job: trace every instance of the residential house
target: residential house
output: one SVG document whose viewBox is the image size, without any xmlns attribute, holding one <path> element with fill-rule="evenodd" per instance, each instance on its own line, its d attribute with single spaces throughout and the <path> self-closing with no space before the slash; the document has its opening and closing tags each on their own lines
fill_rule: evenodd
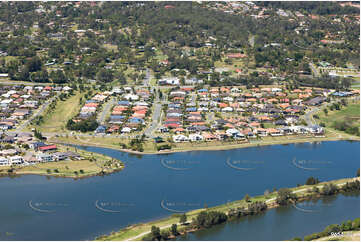
<svg viewBox="0 0 361 242">
<path fill-rule="evenodd" d="M 40 153 L 36 155 L 37 160 L 40 162 L 49 162 L 54 161 L 54 159 L 53 155 L 45 153 Z"/>
</svg>

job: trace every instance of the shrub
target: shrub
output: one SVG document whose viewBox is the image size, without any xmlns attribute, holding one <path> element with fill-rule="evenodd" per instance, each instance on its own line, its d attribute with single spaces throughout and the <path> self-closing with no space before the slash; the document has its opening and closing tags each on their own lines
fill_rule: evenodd
<svg viewBox="0 0 361 242">
<path fill-rule="evenodd" d="M 314 185 L 319 183 L 319 180 L 318 179 L 311 176 L 312 177 L 309 177 L 306 181 L 305 185 Z"/>
</svg>

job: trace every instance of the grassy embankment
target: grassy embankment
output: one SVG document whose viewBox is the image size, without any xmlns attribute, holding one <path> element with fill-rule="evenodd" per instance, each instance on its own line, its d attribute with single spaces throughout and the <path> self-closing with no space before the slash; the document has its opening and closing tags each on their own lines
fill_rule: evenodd
<svg viewBox="0 0 361 242">
<path fill-rule="evenodd" d="M 128 227 L 122 229 L 117 232 L 114 232 L 109 235 L 107 235 L 96 238 L 96 240 L 104 240 L 108 241 L 111 240 L 115 241 L 128 240 L 141 240 L 144 236 L 150 232 L 152 226 L 156 226 L 162 229 L 167 229 L 173 224 L 178 224 L 178 229 L 180 231 L 184 230 L 185 226 L 179 224 L 179 214 L 174 214 L 169 217 L 155 221 L 152 221 L 147 223 L 132 225 Z M 246 207 L 248 203 L 243 199 L 216 206 L 208 208 L 204 208 L 190 211 L 186 213 L 187 217 L 187 221 L 189 222 L 199 214 L 203 211 L 215 211 L 227 213 L 229 209 L 233 208 Z M 345 183 L 354 180 L 354 178 L 347 178 L 343 179 L 325 182 L 320 183 L 316 185 L 305 185 L 297 187 L 291 188 L 290 189 L 297 197 L 301 198 L 308 195 L 313 193 L 309 191 L 314 187 L 322 188 L 323 185 L 332 183 L 337 186 L 340 186 Z M 278 205 L 274 202 L 277 196 L 277 192 L 271 192 L 270 194 L 257 196 L 251 198 L 249 202 L 265 202 L 268 206 L 270 208 L 276 207 Z"/>
<path fill-rule="evenodd" d="M 0 167 L 0 174 L 5 175 L 18 175 L 33 174 L 50 176 L 61 177 L 79 178 L 92 176 L 104 173 L 104 174 L 109 173 L 123 169 L 124 165 L 120 161 L 112 159 L 111 157 L 105 156 L 97 153 L 89 152 L 71 147 L 62 146 L 58 146 L 58 151 L 73 151 L 81 155 L 85 159 L 79 160 L 66 160 L 54 162 L 38 163 L 34 165 L 24 166 L 23 167 L 19 166 L 12 167 L 8 166 Z M 7 171 L 13 167 L 14 171 L 10 173 Z"/>
<path fill-rule="evenodd" d="M 58 101 L 54 110 L 45 110 L 44 115 L 43 122 L 39 125 L 34 126 L 30 128 L 35 128 L 42 132 L 47 133 L 56 132 L 63 133 L 67 132 L 66 125 L 68 120 L 74 116 L 79 112 L 80 107 L 79 102 L 80 98 L 84 96 L 85 93 L 75 92 L 75 94 L 67 99 L 63 101 L 58 100 Z"/>
<path fill-rule="evenodd" d="M 239 141 L 227 142 L 218 141 L 206 142 L 196 142 L 172 143 L 172 149 L 159 152 L 160 153 L 181 152 L 200 150 L 223 150 L 241 148 L 261 146 L 296 143 L 328 141 L 341 140 L 359 140 L 358 137 L 345 134 L 340 137 L 338 133 L 333 132 L 329 132 L 323 137 L 317 137 L 310 135 L 281 136 L 279 137 L 262 137 L 262 139 L 255 139 L 248 142 Z M 115 149 L 132 152 L 131 150 L 123 150 L 119 144 L 122 143 L 129 146 L 130 139 L 121 138 L 117 138 L 113 136 L 95 137 L 94 136 L 82 137 L 66 136 L 68 137 L 56 137 L 51 140 L 57 142 L 76 144 L 91 146 L 95 146 Z M 143 142 L 144 154 L 158 153 L 156 149 L 156 144 L 152 141 Z M 159 145 L 167 144 L 167 142 L 158 144 Z"/>
<path fill-rule="evenodd" d="M 324 113 L 323 109 L 318 112 L 317 115 L 318 115 L 320 119 L 319 120 L 315 119 L 314 120 L 319 123 L 324 123 L 326 126 L 326 130 L 329 133 L 340 135 L 345 138 L 358 139 L 359 141 L 359 137 L 346 133 L 346 132 L 335 129 L 334 125 L 338 122 L 347 122 L 350 126 L 355 127 L 360 127 L 360 101 L 352 101 L 348 100 L 348 105 L 344 107 L 343 106 L 341 110 L 335 110 L 331 111 L 329 108 L 327 115 Z"/>
</svg>

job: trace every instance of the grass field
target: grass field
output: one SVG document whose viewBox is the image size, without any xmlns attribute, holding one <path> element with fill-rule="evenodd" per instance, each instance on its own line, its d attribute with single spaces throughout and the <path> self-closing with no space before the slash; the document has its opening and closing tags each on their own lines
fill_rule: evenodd
<svg viewBox="0 0 361 242">
<path fill-rule="evenodd" d="M 360 103 L 359 101 L 355 102 L 349 101 L 347 106 L 342 108 L 341 110 L 333 110 L 335 111 L 328 110 L 328 114 L 327 115 L 322 111 L 317 114 L 320 118 L 318 121 L 316 118 L 316 121 L 325 123 L 327 129 L 329 129 L 334 132 L 341 133 L 345 135 L 350 135 L 346 133 L 338 130 L 335 130 L 333 127 L 334 122 L 337 122 L 346 121 L 353 125 L 351 126 L 356 126 L 360 127 Z"/>
<path fill-rule="evenodd" d="M 68 120 L 77 114 L 80 108 L 79 102 L 80 98 L 85 94 L 77 92 L 72 96 L 71 97 L 64 101 L 58 101 L 58 102 L 54 110 L 50 111 L 50 113 L 46 114 L 44 114 L 44 122 L 40 125 L 36 127 L 34 128 L 36 128 L 42 132 L 58 132 L 63 133 L 67 130 L 66 129 L 65 127 Z"/>
<path fill-rule="evenodd" d="M 360 89 L 360 77 L 353 77 L 353 79 L 352 77 L 353 81 L 351 85 L 351 88 L 356 89 Z"/>
</svg>

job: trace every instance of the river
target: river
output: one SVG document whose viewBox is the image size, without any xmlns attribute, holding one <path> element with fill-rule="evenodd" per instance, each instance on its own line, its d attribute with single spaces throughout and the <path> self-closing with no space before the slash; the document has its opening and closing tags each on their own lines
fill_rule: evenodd
<svg viewBox="0 0 361 242">
<path fill-rule="evenodd" d="M 109 149 L 93 147 L 82 148 L 114 157 L 125 163 L 125 170 L 110 175 L 77 180 L 66 178 L 49 178 L 42 176 L 30 175 L 14 178 L 4 177 L 0 178 L 0 240 L 89 240 L 131 224 L 158 219 L 174 213 L 209 206 L 214 206 L 230 201 L 242 199 L 245 194 L 254 195 L 262 194 L 267 189 L 286 187 L 293 187 L 299 184 L 303 184 L 308 177 L 313 176 L 323 181 L 355 176 L 356 172 L 359 167 L 360 153 L 360 142 L 337 141 L 333 142 L 309 143 L 256 147 L 223 151 L 202 151 L 178 153 L 163 155 L 148 155 L 140 156 Z M 294 213 L 287 213 L 283 216 L 278 208 L 266 213 L 265 218 L 272 216 L 279 220 L 283 217 L 292 220 L 293 231 L 304 231 L 301 233 L 311 233 L 319 230 L 301 229 L 300 227 L 307 225 L 306 219 L 298 219 L 301 215 Z M 359 203 L 351 203 L 347 210 L 359 212 Z M 273 233 L 278 234 L 284 233 L 275 220 Z M 299 235 L 293 232 L 281 238 L 286 239 Z M 345 212 L 345 218 L 340 217 L 340 221 L 354 217 Z M 345 199 L 340 196 L 340 204 Z M 258 231 L 263 230 L 258 227 L 253 227 Z M 350 198 L 360 200 L 359 196 Z M 329 209 L 337 208 L 337 204 Z M 292 212 L 296 208 L 289 208 Z M 262 219 L 259 223 L 265 224 Z M 253 226 L 259 226 L 256 222 Z"/>
</svg>

